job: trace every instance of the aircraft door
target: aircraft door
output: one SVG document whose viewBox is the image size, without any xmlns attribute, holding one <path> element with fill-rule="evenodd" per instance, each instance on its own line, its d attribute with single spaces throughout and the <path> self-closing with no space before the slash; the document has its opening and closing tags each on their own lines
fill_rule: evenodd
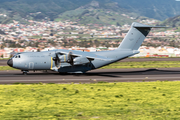
<svg viewBox="0 0 180 120">
<path fill-rule="evenodd" d="M 34 64 L 35 63 L 31 62 L 29 64 L 29 69 L 34 69 Z"/>
</svg>

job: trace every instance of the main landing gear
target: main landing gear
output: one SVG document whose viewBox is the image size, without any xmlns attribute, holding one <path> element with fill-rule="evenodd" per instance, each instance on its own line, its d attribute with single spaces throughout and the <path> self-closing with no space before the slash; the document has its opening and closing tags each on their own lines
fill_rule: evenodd
<svg viewBox="0 0 180 120">
<path fill-rule="evenodd" d="M 23 74 L 24 75 L 28 75 L 26 74 L 30 71 L 22 70 Z"/>
</svg>

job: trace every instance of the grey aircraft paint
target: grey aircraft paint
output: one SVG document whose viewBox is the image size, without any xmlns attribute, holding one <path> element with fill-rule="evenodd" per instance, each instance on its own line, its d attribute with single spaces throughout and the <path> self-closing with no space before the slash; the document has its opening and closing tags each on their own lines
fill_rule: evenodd
<svg viewBox="0 0 180 120">
<path fill-rule="evenodd" d="M 24 74 L 25 73 L 31 70 L 33 71 L 42 70 L 51 70 L 62 73 L 84 73 L 90 70 L 96 69 L 115 62 L 121 60 L 139 53 L 138 49 L 150 31 L 154 26 L 144 25 L 145 24 L 135 23 L 136 22 L 132 23 L 131 27 L 126 36 L 123 40 L 122 42 L 116 50 L 110 51 L 92 52 L 88 52 L 69 50 L 58 49 L 56 50 L 41 52 L 29 52 L 19 53 L 15 55 L 10 59 L 8 60 L 7 64 L 12 67 L 15 68 L 22 70 Z M 155 27 L 158 28 L 160 27 Z"/>
</svg>

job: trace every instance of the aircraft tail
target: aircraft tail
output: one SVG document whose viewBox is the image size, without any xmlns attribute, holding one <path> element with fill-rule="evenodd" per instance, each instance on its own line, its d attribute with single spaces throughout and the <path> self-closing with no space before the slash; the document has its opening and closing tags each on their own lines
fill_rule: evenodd
<svg viewBox="0 0 180 120">
<path fill-rule="evenodd" d="M 162 28 L 162 26 L 151 26 L 138 23 L 134 22 L 135 23 L 132 23 L 131 27 L 127 34 L 120 45 L 119 45 L 118 49 L 136 50 L 138 50 L 144 40 L 148 34 L 150 32 L 151 28 Z"/>
</svg>

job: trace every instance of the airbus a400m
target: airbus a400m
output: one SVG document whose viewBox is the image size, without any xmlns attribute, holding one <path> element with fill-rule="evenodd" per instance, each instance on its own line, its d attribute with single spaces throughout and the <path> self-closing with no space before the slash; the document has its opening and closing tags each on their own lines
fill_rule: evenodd
<svg viewBox="0 0 180 120">
<path fill-rule="evenodd" d="M 48 70 L 57 71 L 55 72 L 64 73 L 84 73 L 91 70 L 96 69 L 115 62 L 121 60 L 139 53 L 138 49 L 150 31 L 154 26 L 144 25 L 145 24 L 135 23 L 136 22 L 132 23 L 131 27 L 125 38 L 124 38 L 122 42 L 116 50 L 110 51 L 91 52 L 87 52 L 70 50 L 66 50 L 60 49 L 42 52 L 29 52 L 19 53 L 15 54 L 12 58 L 8 60 L 7 64 L 12 67 L 18 69 L 22 70 L 23 74 L 25 74 L 29 71 Z M 157 25 L 156 28 L 158 28 Z"/>
</svg>

